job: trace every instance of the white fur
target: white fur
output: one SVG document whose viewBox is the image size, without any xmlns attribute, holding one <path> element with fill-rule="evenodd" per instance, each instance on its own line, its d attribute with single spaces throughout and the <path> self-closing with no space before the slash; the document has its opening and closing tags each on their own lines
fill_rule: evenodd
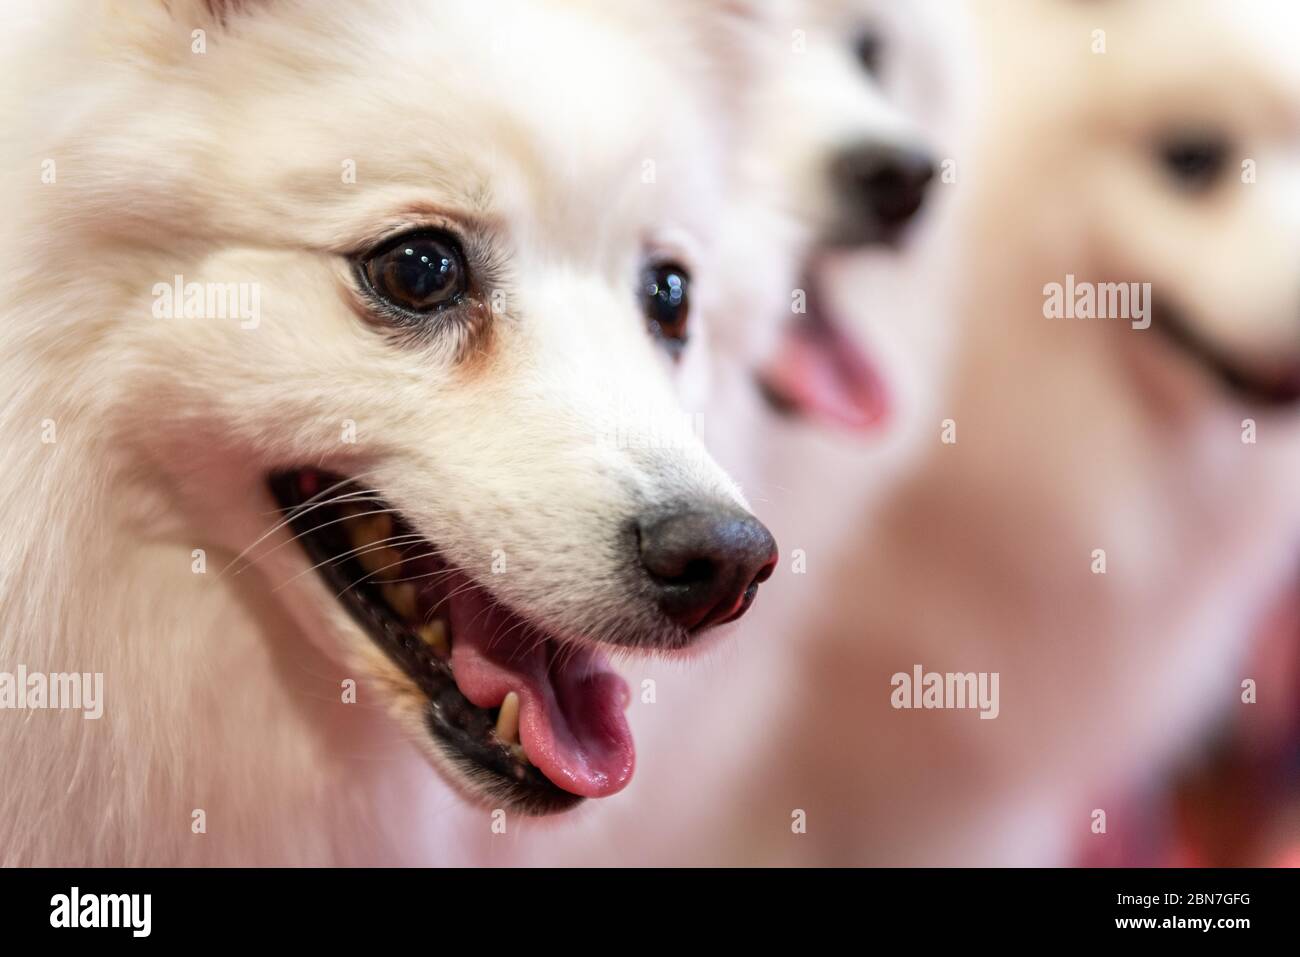
<svg viewBox="0 0 1300 957">
<path fill-rule="evenodd" d="M 688 431 L 665 447 L 638 448 L 627 437 L 680 418 L 669 361 L 649 336 L 634 293 L 644 255 L 660 252 L 689 260 L 701 309 L 711 299 L 709 258 L 725 111 L 695 15 L 666 18 L 657 4 L 359 2 L 40 4 L 40 17 L 11 12 L 4 97 L 6 218 L 0 238 L 0 523 L 0 660 L 36 669 L 105 672 L 104 719 L 59 712 L 0 714 L 7 786 L 0 790 L 0 861 L 29 864 L 446 862 L 491 833 L 485 812 L 464 808 L 382 712 L 412 726 L 416 704 L 280 531 L 264 477 L 275 466 L 327 465 L 374 485 L 466 570 L 484 572 L 500 548 L 512 571 L 490 581 L 498 595 L 567 636 L 607 636 L 641 627 L 638 606 L 619 587 L 619 526 L 638 510 L 700 495 L 738 499 L 734 487 Z M 343 258 L 385 232 L 438 216 L 413 207 L 482 220 L 481 242 L 493 245 L 505 304 L 484 340 L 396 344 L 357 315 Z M 260 282 L 263 317 L 255 330 L 224 320 L 153 319 L 150 290 L 179 274 L 192 281 Z M 362 679 L 357 706 L 340 702 L 344 678 Z M 193 549 L 206 550 L 207 573 L 192 573 Z M 191 833 L 194 810 L 206 811 L 207 833 Z M 41 182 L 42 160 L 55 160 L 56 182 Z M 193 53 L 194 30 L 205 30 L 206 53 Z M 57 428 L 53 445 L 40 442 L 46 419 Z M 356 183 L 343 181 L 344 161 L 355 161 Z"/>
</svg>

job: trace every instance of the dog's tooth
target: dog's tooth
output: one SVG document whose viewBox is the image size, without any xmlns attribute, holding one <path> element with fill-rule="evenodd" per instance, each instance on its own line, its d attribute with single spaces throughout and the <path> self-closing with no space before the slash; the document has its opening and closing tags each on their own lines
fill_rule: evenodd
<svg viewBox="0 0 1300 957">
<path fill-rule="evenodd" d="M 531 762 L 528 758 L 526 753 L 521 744 L 512 744 L 510 748 L 512 756 L 525 765 L 531 765 Z"/>
<path fill-rule="evenodd" d="M 386 546 L 367 548 L 355 554 L 362 566 L 368 573 L 377 578 L 390 581 L 401 577 L 403 566 L 401 555 L 396 549 Z"/>
<path fill-rule="evenodd" d="M 512 691 L 507 694 L 501 705 L 495 731 L 497 737 L 503 744 L 518 744 L 520 702 L 518 694 Z"/>
<path fill-rule="evenodd" d="M 390 581 L 401 577 L 402 569 L 401 555 L 396 549 L 382 544 L 392 537 L 392 516 L 386 512 L 368 514 L 354 504 L 344 510 L 349 515 L 346 525 L 349 538 L 358 561 L 367 572 L 377 578 Z"/>
<path fill-rule="evenodd" d="M 387 512 L 380 512 L 372 516 L 368 516 L 375 536 L 376 541 L 386 540 L 392 536 L 393 526 L 391 514 Z"/>
<path fill-rule="evenodd" d="M 358 549 L 365 548 L 373 545 L 379 540 L 370 535 L 370 523 L 364 518 L 352 516 L 347 516 L 344 525 L 348 537 L 353 546 Z"/>
<path fill-rule="evenodd" d="M 354 511 L 347 515 L 347 529 L 353 544 L 358 547 L 375 545 L 385 541 L 391 537 L 393 529 L 391 515 L 386 512 L 376 512 L 366 513 L 353 507 Z"/>
<path fill-rule="evenodd" d="M 444 659 L 450 656 L 450 644 L 448 640 L 446 623 L 441 619 L 436 619 L 418 626 L 417 633 L 424 643 L 431 648 L 438 657 Z"/>
<path fill-rule="evenodd" d="M 408 582 L 384 584 L 382 588 L 383 597 L 393 611 L 401 618 L 407 620 L 414 618 L 416 609 L 416 591 L 414 585 Z"/>
</svg>

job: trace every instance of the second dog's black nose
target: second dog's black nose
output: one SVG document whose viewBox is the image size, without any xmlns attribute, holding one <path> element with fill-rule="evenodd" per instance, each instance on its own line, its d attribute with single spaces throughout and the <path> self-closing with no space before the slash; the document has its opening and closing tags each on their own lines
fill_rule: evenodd
<svg viewBox="0 0 1300 957">
<path fill-rule="evenodd" d="M 834 186 L 843 201 L 844 208 L 840 224 L 841 242 L 850 245 L 892 240 L 898 232 L 922 207 L 928 185 L 936 173 L 930 156 L 919 149 L 868 142 L 842 150 L 833 160 L 831 173 Z"/>
<path fill-rule="evenodd" d="M 775 541 L 766 528 L 753 516 L 731 507 L 674 512 L 648 521 L 639 527 L 640 559 L 657 592 L 658 603 L 666 615 L 687 630 L 694 631 L 737 618 L 747 610 L 760 584 L 770 576 L 778 559 Z"/>
</svg>

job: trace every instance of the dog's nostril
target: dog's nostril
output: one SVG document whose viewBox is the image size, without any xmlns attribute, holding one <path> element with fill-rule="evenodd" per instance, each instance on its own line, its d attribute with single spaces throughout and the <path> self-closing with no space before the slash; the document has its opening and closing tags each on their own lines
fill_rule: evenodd
<svg viewBox="0 0 1300 957">
<path fill-rule="evenodd" d="M 653 586 L 659 606 L 668 617 L 689 631 L 695 631 L 739 617 L 752 601 L 758 585 L 770 576 L 776 561 L 776 545 L 770 533 L 756 518 L 729 505 L 710 509 L 691 508 L 656 516 L 639 524 L 639 559 Z"/>
<path fill-rule="evenodd" d="M 929 155 L 919 149 L 873 143 L 863 143 L 842 151 L 833 161 L 832 176 L 836 189 L 849 203 L 855 216 L 865 220 L 852 238 L 864 242 L 890 238 L 890 233 L 904 226 L 922 207 L 927 189 L 936 171 Z"/>
<path fill-rule="evenodd" d="M 671 580 L 680 583 L 690 583 L 707 582 L 715 576 L 715 563 L 708 559 L 695 559 L 687 562 L 681 573 Z"/>
</svg>

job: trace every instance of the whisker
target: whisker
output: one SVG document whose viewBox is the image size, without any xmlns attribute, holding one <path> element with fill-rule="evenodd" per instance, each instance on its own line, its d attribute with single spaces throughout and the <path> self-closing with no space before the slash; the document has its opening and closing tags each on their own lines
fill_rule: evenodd
<svg viewBox="0 0 1300 957">
<path fill-rule="evenodd" d="M 293 542 L 327 527 L 356 518 L 382 514 L 399 514 L 390 507 L 360 513 L 330 520 L 299 532 L 283 542 L 276 545 L 249 562 L 235 574 L 240 574 L 245 570 L 255 565 L 280 549 Z M 330 504 L 335 504 L 332 500 Z"/>
<path fill-rule="evenodd" d="M 296 574 L 292 577 L 274 588 L 273 591 L 278 591 L 311 572 L 330 564 L 335 563 L 347 558 L 380 550 L 396 542 L 407 543 L 422 540 L 418 534 L 407 534 L 398 536 L 392 536 L 377 542 L 355 548 L 326 559 Z"/>
<path fill-rule="evenodd" d="M 336 598 L 341 598 L 358 585 L 374 580 L 377 575 L 389 568 L 403 565 L 407 562 L 416 561 L 426 558 L 436 557 L 440 554 L 436 550 L 415 555 L 405 556 L 398 561 L 394 562 L 368 573 L 350 584 L 342 591 L 336 594 Z M 427 573 L 404 579 L 396 579 L 388 583 L 397 583 L 403 581 L 410 581 L 429 576 L 437 573 Z M 423 540 L 421 536 L 416 535 L 417 540 Z M 448 573 L 456 569 L 447 569 Z"/>
<path fill-rule="evenodd" d="M 283 510 L 283 518 L 233 558 L 220 573 L 218 579 L 222 576 L 260 543 L 293 520 L 294 518 L 326 503 L 322 498 L 335 490 L 355 482 L 362 477 L 370 475 L 377 471 L 372 469 L 350 478 L 345 478 L 331 486 L 313 495 L 287 510 Z M 348 496 L 339 496 L 327 501 L 332 502 L 349 500 Z M 378 496 L 377 490 L 367 490 L 358 494 Z M 278 510 L 267 514 L 277 514 Z M 313 508 L 306 508 L 309 504 Z"/>
<path fill-rule="evenodd" d="M 444 597 L 438 604 L 434 606 L 433 613 L 436 613 L 438 609 L 458 596 L 477 587 L 471 580 Z"/>
</svg>

